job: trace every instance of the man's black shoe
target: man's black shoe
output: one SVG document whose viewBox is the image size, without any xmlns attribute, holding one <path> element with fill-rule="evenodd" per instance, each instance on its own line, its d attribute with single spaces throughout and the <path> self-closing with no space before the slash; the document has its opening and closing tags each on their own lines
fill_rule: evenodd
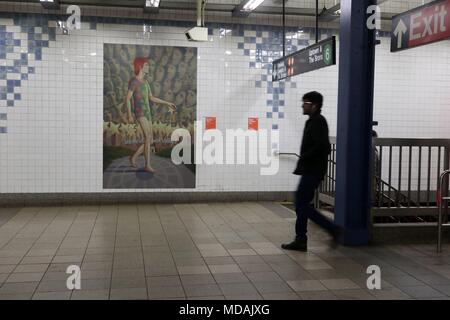
<svg viewBox="0 0 450 320">
<path fill-rule="evenodd" d="M 288 244 L 282 244 L 281 248 L 285 250 L 290 250 L 306 252 L 307 250 L 307 242 L 305 241 L 298 241 L 296 240 Z"/>
<path fill-rule="evenodd" d="M 331 247 L 332 248 L 334 249 L 338 247 L 339 243 L 339 239 L 342 237 L 343 233 L 343 229 L 339 226 L 335 226 L 335 227 L 331 233 L 332 238 Z"/>
</svg>

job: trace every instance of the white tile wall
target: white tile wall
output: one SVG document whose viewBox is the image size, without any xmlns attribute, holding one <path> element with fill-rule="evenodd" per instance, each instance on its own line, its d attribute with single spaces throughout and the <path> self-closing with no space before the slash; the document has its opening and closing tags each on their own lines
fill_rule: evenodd
<svg viewBox="0 0 450 320">
<path fill-rule="evenodd" d="M 266 88 L 256 88 L 254 82 L 260 78 L 262 70 L 248 68 L 250 57 L 242 55 L 237 48 L 238 37 L 214 37 L 208 43 L 191 43 L 186 41 L 183 33 L 185 28 L 155 26 L 150 39 L 142 39 L 136 35 L 143 27 L 127 25 L 99 24 L 96 30 L 89 30 L 86 26 L 68 36 L 57 34 L 57 40 L 43 50 L 43 60 L 35 62 L 36 74 L 30 76 L 21 88 L 22 101 L 13 108 L 0 107 L 0 113 L 8 112 L 8 134 L 0 134 L 0 193 L 69 192 L 102 192 L 103 50 L 103 43 L 115 43 L 198 47 L 198 90 L 197 119 L 203 119 L 208 116 L 216 116 L 219 129 L 246 128 L 248 117 L 260 117 L 260 128 L 270 128 L 274 120 L 266 119 Z M 377 130 L 381 137 L 419 137 L 450 138 L 450 131 L 447 120 L 450 97 L 450 49 L 447 41 L 395 54 L 389 53 L 389 39 L 382 39 L 382 44 L 377 47 L 375 119 L 381 123 Z M 316 90 L 325 95 L 324 115 L 328 119 L 331 136 L 336 134 L 338 78 L 338 65 L 296 77 L 297 90 L 286 86 L 284 114 L 286 119 L 278 121 L 280 129 L 280 152 L 298 152 L 305 120 L 300 107 L 301 96 L 307 91 Z M 258 166 L 197 166 L 197 191 L 281 191 L 294 190 L 299 177 L 291 175 L 296 159 L 282 158 L 277 176 L 260 176 Z M 12 21 L 0 20 L 0 25 L 12 25 Z M 128 190 L 135 193 L 147 190 Z M 151 190 L 156 192 L 169 190 Z"/>
</svg>

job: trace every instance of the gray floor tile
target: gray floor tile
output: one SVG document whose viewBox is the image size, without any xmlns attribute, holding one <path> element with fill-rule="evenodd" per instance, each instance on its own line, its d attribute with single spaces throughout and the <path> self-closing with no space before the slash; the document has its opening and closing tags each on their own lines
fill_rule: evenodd
<svg viewBox="0 0 450 320">
<path fill-rule="evenodd" d="M 235 264 L 235 262 L 233 258 L 231 257 L 205 257 L 204 261 L 205 259 L 206 264 L 211 265 L 226 265 Z"/>
<path fill-rule="evenodd" d="M 266 262 L 259 256 L 237 256 L 235 257 L 232 258 L 240 265 L 243 264 L 263 264 Z"/>
<path fill-rule="evenodd" d="M 436 298 L 445 297 L 445 294 L 441 292 L 436 290 L 429 286 L 410 286 L 406 287 L 400 287 L 401 290 L 410 296 L 414 298 L 419 299 Z"/>
<path fill-rule="evenodd" d="M 219 283 L 219 286 L 225 296 L 236 295 L 234 296 L 243 295 L 247 295 L 258 294 L 258 293 L 255 287 L 250 283 Z"/>
<path fill-rule="evenodd" d="M 284 282 L 255 282 L 254 285 L 260 294 L 277 293 L 291 293 L 294 291 Z"/>
<path fill-rule="evenodd" d="M 245 293 L 247 294 L 237 295 L 232 294 L 230 295 L 225 295 L 225 300 L 247 300 L 245 301 L 252 300 L 264 300 L 262 296 L 260 294 L 256 293 Z"/>
<path fill-rule="evenodd" d="M 375 299 L 382 300 L 397 300 L 410 299 L 411 297 L 404 292 L 397 288 L 392 287 L 390 288 L 383 288 L 380 290 L 371 290 L 371 294 L 377 298 Z"/>
<path fill-rule="evenodd" d="M 49 265 L 50 264 L 19 264 L 14 271 L 14 273 L 27 273 L 44 272 L 48 269 Z"/>
<path fill-rule="evenodd" d="M 411 276 L 407 275 L 405 276 L 388 276 L 384 277 L 384 279 L 393 285 L 398 287 L 411 286 L 419 286 L 424 285 L 424 283 Z"/>
<path fill-rule="evenodd" d="M 295 293 L 291 292 L 284 292 L 280 293 L 270 293 L 262 294 L 264 300 L 301 300 L 300 296 Z"/>
<path fill-rule="evenodd" d="M 229 265 L 209 265 L 209 268 L 212 274 L 229 273 L 239 273 L 243 272 L 241 270 L 237 264 L 231 264 Z"/>
<path fill-rule="evenodd" d="M 310 291 L 324 291 L 328 289 L 319 281 L 317 280 L 295 280 L 293 281 L 287 281 L 287 283 L 293 290 L 297 292 Z"/>
<path fill-rule="evenodd" d="M 146 288 L 146 285 L 147 286 L 145 277 L 142 277 L 139 276 L 135 277 L 117 278 L 113 278 L 111 284 L 111 288 L 117 289 L 122 288 Z"/>
<path fill-rule="evenodd" d="M 15 265 L 19 263 L 21 259 L 21 257 L 0 257 L 0 266 L 5 265 Z"/>
<path fill-rule="evenodd" d="M 184 286 L 184 289 L 188 298 L 190 297 L 207 296 L 218 296 L 222 295 L 222 292 L 217 284 L 207 284 L 205 285 L 196 285 Z"/>
<path fill-rule="evenodd" d="M 28 293 L 33 293 L 39 283 L 37 282 L 24 282 L 22 283 L 5 283 L 1 286 L 0 291 L 0 295 L 3 294 L 7 294 Z"/>
<path fill-rule="evenodd" d="M 199 274 L 209 274 L 210 272 L 207 266 L 178 266 L 177 268 L 180 275 Z"/>
<path fill-rule="evenodd" d="M 333 290 L 332 292 L 341 300 L 373 300 L 376 298 L 371 294 L 366 291 L 367 290 L 357 289 L 353 289 L 349 290 Z"/>
<path fill-rule="evenodd" d="M 147 277 L 146 282 L 148 287 L 152 287 L 171 286 L 179 286 L 181 285 L 181 281 L 179 276 L 164 276 L 160 277 Z"/>
<path fill-rule="evenodd" d="M 71 296 L 71 300 L 108 300 L 109 298 L 109 290 L 75 290 Z"/>
<path fill-rule="evenodd" d="M 112 275 L 112 271 L 98 270 L 81 270 L 81 278 L 84 279 L 110 279 Z"/>
<path fill-rule="evenodd" d="M 113 300 L 145 300 L 148 298 L 147 293 L 147 289 L 145 288 L 125 288 L 121 289 L 111 289 L 110 294 L 110 299 Z"/>
<path fill-rule="evenodd" d="M 349 279 L 327 279 L 323 280 L 319 280 L 327 289 L 332 290 L 354 289 L 359 289 L 360 287 L 355 283 Z"/>
<path fill-rule="evenodd" d="M 285 281 L 275 272 L 256 272 L 252 273 L 246 273 L 246 275 L 249 279 L 251 281 L 255 283 L 256 282 L 274 282 Z"/>
<path fill-rule="evenodd" d="M 268 272 L 273 271 L 271 267 L 267 264 L 263 264 L 239 264 L 239 266 L 242 271 L 243 272 L 247 273 L 262 272 Z"/>
<path fill-rule="evenodd" d="M 16 267 L 16 265 L 0 265 L 0 274 L 8 274 L 12 272 Z"/>
<path fill-rule="evenodd" d="M 37 288 L 37 292 L 53 292 L 64 291 L 68 290 L 66 282 L 66 280 L 53 280 L 51 281 L 42 281 L 40 282 L 38 287 Z"/>
<path fill-rule="evenodd" d="M 112 279 L 116 278 L 135 277 L 145 277 L 145 270 L 143 269 L 113 269 L 112 274 Z"/>
<path fill-rule="evenodd" d="M 71 292 L 69 291 L 64 291 L 62 292 L 38 292 L 34 294 L 32 299 L 35 300 L 69 300 L 71 295 Z"/>
<path fill-rule="evenodd" d="M 148 295 L 149 299 L 166 299 L 179 298 L 183 298 L 185 297 L 185 293 L 182 286 L 165 286 L 163 287 L 149 287 L 148 290 Z"/>
<path fill-rule="evenodd" d="M 216 282 L 212 274 L 202 274 L 200 275 L 182 275 L 180 276 L 183 286 L 198 285 L 215 284 Z"/>
<path fill-rule="evenodd" d="M 222 295 L 218 295 L 220 296 L 212 296 L 196 297 L 189 297 L 189 300 L 225 300 L 225 297 Z"/>
<path fill-rule="evenodd" d="M 238 283 L 242 283 L 249 282 L 248 278 L 242 273 L 233 273 L 229 274 L 215 274 L 213 275 L 216 282 L 220 284 Z"/>
<path fill-rule="evenodd" d="M 6 281 L 6 283 L 10 283 L 27 282 L 40 282 L 44 274 L 44 272 L 40 272 L 38 273 L 11 273 Z"/>
<path fill-rule="evenodd" d="M 0 293 L 0 301 L 3 300 L 31 300 L 33 295 L 32 291 L 28 293 L 16 293 L 6 294 Z"/>
<path fill-rule="evenodd" d="M 305 291 L 303 292 L 299 292 L 297 293 L 302 300 L 338 300 L 338 297 L 330 291 Z"/>
<path fill-rule="evenodd" d="M 435 289 L 444 294 L 448 296 L 450 296 L 450 286 L 448 285 L 433 285 L 435 286 L 431 286 Z"/>
<path fill-rule="evenodd" d="M 111 286 L 111 280 L 107 278 L 105 279 L 83 279 L 82 277 L 81 282 L 81 289 L 84 290 L 109 290 Z"/>
</svg>

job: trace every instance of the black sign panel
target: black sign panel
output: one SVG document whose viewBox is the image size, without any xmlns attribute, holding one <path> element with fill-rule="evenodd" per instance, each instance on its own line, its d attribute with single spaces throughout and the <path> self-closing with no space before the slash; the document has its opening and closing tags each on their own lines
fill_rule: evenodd
<svg viewBox="0 0 450 320">
<path fill-rule="evenodd" d="M 397 15 L 392 18 L 391 52 L 395 52 L 443 40 L 450 37 L 450 0 L 439 0 Z"/>
<path fill-rule="evenodd" d="M 290 77 L 326 67 L 336 64 L 336 39 L 334 36 L 280 59 L 274 61 L 273 64 L 272 81 L 278 81 Z"/>
</svg>

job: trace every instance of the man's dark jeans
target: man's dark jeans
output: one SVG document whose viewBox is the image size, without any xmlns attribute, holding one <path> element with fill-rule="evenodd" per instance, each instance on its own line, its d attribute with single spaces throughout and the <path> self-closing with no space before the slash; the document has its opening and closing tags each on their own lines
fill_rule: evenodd
<svg viewBox="0 0 450 320">
<path fill-rule="evenodd" d="M 303 174 L 296 193 L 296 212 L 297 216 L 296 225 L 296 240 L 301 241 L 307 241 L 307 226 L 308 218 L 327 230 L 332 233 L 335 229 L 335 224 L 315 210 L 311 205 L 311 201 L 314 199 L 315 191 L 318 187 L 320 183 L 320 179 L 312 174 Z"/>
</svg>

